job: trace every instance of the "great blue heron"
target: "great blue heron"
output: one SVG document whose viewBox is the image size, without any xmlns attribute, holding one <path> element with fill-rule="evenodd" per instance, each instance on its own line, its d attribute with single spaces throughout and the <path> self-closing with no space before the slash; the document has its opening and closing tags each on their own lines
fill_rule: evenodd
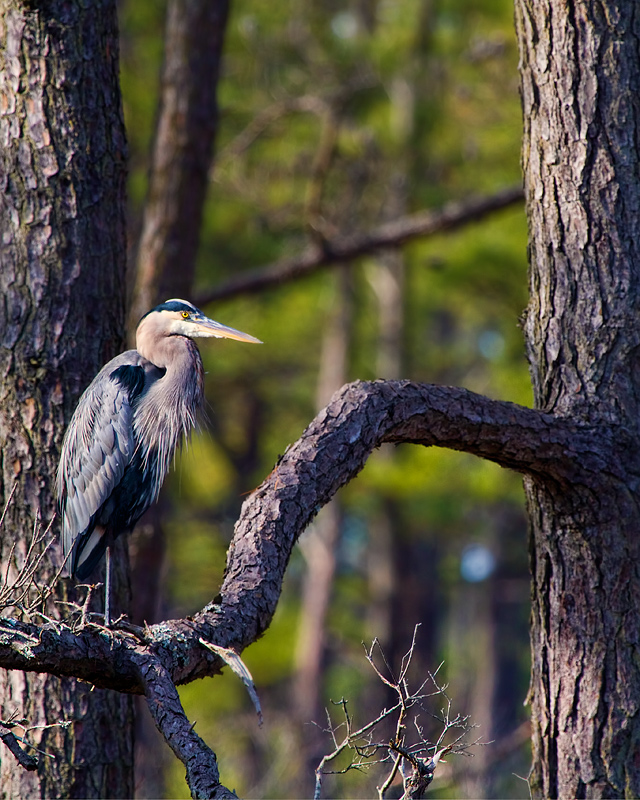
<svg viewBox="0 0 640 800">
<path fill-rule="evenodd" d="M 116 537 L 132 530 L 139 519 L 157 498 L 176 448 L 194 427 L 204 401 L 204 369 L 199 351 L 192 339 L 213 337 L 260 343 L 256 338 L 211 320 L 189 302 L 172 298 L 154 308 L 141 319 L 136 332 L 136 350 L 130 350 L 116 357 L 103 367 L 81 397 L 64 437 L 57 477 L 57 494 L 62 523 L 62 547 L 71 574 L 83 581 L 89 577 L 106 551 L 105 603 L 105 625 L 110 626 L 110 549 Z"/>
</svg>

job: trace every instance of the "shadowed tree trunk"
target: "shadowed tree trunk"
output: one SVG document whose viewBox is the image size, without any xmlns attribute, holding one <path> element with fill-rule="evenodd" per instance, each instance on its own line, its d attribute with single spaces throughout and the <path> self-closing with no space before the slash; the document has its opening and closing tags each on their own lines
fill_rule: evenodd
<svg viewBox="0 0 640 800">
<path fill-rule="evenodd" d="M 124 312 L 125 233 L 124 222 L 125 140 L 118 83 L 118 45 L 115 3 L 107 0 L 66 1 L 27 6 L 15 0 L 1 0 L 0 5 L 0 224 L 1 231 L 0 312 L 0 445 L 3 453 L 0 492 L 3 507 L 15 482 L 17 489 L 6 515 L 0 538 L 0 574 L 23 563 L 34 524 L 53 517 L 53 482 L 62 435 L 78 396 L 99 367 L 121 349 Z M 0 788 L 3 797 L 132 797 L 132 700 L 123 694 L 98 690 L 69 678 L 1 671 L 0 676 L 0 718 L 24 717 L 29 725 L 43 725 L 65 720 L 71 723 L 66 729 L 55 727 L 34 732 L 31 740 L 56 758 L 40 757 L 37 772 L 27 772 L 3 749 Z M 41 564 L 39 580 L 50 579 L 61 557 L 56 553 Z M 122 565 L 118 565 L 115 588 L 121 608 L 127 597 Z M 59 616 L 60 605 L 48 612 Z"/>
<path fill-rule="evenodd" d="M 592 426 L 595 447 L 601 447 L 602 465 L 597 486 L 527 478 L 525 482 L 531 525 L 531 560 L 534 584 L 532 626 L 533 792 L 542 797 L 636 797 L 640 795 L 640 669 L 638 639 L 640 599 L 639 426 L 640 372 L 638 368 L 640 303 L 640 162 L 637 140 L 640 112 L 636 97 L 640 80 L 639 21 L 635 2 L 567 3 L 556 0 L 542 4 L 516 0 L 516 21 L 520 48 L 524 130 L 523 158 L 530 232 L 531 301 L 525 321 L 536 407 Z M 602 444 L 608 433 L 614 445 L 609 452 Z"/>
</svg>

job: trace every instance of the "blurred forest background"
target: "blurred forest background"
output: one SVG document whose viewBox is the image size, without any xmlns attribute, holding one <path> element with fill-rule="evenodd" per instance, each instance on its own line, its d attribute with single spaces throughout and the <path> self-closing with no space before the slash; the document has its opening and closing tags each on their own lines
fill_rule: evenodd
<svg viewBox="0 0 640 800">
<path fill-rule="evenodd" d="M 418 684 L 443 661 L 439 676 L 448 683 L 454 711 L 469 715 L 478 728 L 470 734 L 492 744 L 472 749 L 473 757 L 450 756 L 435 774 L 431 797 L 526 797 L 529 763 L 526 697 L 529 670 L 527 537 L 520 477 L 468 455 L 406 445 L 378 450 L 359 477 L 341 492 L 304 535 L 290 565 L 277 615 L 268 633 L 242 656 L 253 674 L 266 717 L 262 729 L 240 680 L 229 674 L 180 688 L 186 713 L 219 757 L 222 782 L 246 797 L 311 797 L 314 768 L 333 745 L 323 730 L 329 701 L 347 698 L 357 725 L 371 720 L 390 699 L 364 658 L 363 645 L 377 636 L 393 666 L 409 648 L 415 624 L 421 623 L 411 672 Z M 380 224 L 417 212 L 519 186 L 521 120 L 512 0 L 288 0 L 278 3 L 234 0 L 227 29 L 219 93 L 220 119 L 198 259 L 195 302 L 233 275 L 300 253 L 308 242 L 375 230 Z M 531 405 L 531 393 L 519 319 L 527 301 L 526 220 L 521 202 L 477 221 L 259 292 L 204 306 L 208 315 L 263 339 L 260 349 L 226 342 L 203 345 L 210 424 L 179 459 L 162 496 L 166 540 L 161 618 L 192 614 L 217 595 L 227 547 L 244 495 L 256 487 L 338 387 L 353 379 L 396 378 L 463 386 L 490 396 Z M 120 0 L 122 86 L 130 152 L 130 241 L 138 237 L 145 200 L 162 62 L 166 5 L 158 0 Z M 142 724 L 138 796 L 188 797 L 182 767 Z M 324 797 L 372 797 L 380 778 L 374 767 L 325 780 Z"/>
</svg>

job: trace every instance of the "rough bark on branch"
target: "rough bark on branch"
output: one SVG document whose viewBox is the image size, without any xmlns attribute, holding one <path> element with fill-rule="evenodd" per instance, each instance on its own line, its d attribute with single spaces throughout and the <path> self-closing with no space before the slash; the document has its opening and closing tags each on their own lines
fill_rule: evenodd
<svg viewBox="0 0 640 800">
<path fill-rule="evenodd" d="M 386 442 L 442 446 L 468 452 L 524 473 L 533 481 L 593 490 L 603 469 L 616 474 L 615 444 L 621 443 L 619 433 L 592 435 L 591 429 L 543 412 L 480 396 L 464 389 L 412 383 L 408 381 L 352 382 L 341 389 L 281 458 L 264 483 L 245 501 L 229 551 L 225 579 L 219 596 L 194 617 L 164 622 L 133 635 L 129 630 L 111 631 L 88 625 L 76 632 L 66 624 L 52 623 L 41 627 L 14 620 L 0 620 L 0 667 L 76 677 L 102 687 L 145 695 L 158 728 L 187 768 L 187 779 L 195 797 L 233 796 L 219 784 L 215 755 L 191 729 L 174 685 L 215 674 L 225 665 L 201 641 L 240 653 L 268 628 L 278 603 L 284 574 L 295 542 L 317 512 L 344 485 L 358 474 L 375 448 Z"/>
<path fill-rule="evenodd" d="M 397 247 L 413 239 L 451 230 L 481 219 L 494 212 L 511 206 L 524 200 L 521 187 L 511 187 L 488 197 L 474 198 L 461 202 L 450 203 L 438 211 L 423 211 L 383 224 L 371 231 L 339 237 L 310 245 L 303 253 L 254 270 L 248 270 L 211 289 L 200 292 L 194 300 L 199 306 L 240 295 L 258 293 L 269 287 L 310 275 L 324 267 L 332 265 L 343 265 L 356 258 L 386 247 Z"/>
<path fill-rule="evenodd" d="M 186 768 L 186 780 L 194 798 L 204 798 L 211 800 L 235 798 L 235 794 L 220 784 L 216 755 L 197 734 L 185 715 L 177 690 L 167 670 L 151 655 L 138 647 L 137 661 L 139 668 L 139 673 L 151 714 L 157 727 L 177 757 L 182 761 Z"/>
<path fill-rule="evenodd" d="M 200 643 L 200 638 L 239 653 L 267 629 L 275 610 L 286 568 L 295 541 L 318 511 L 344 485 L 357 475 L 374 449 L 385 442 L 441 446 L 469 452 L 526 474 L 537 481 L 591 488 L 604 468 L 615 474 L 614 435 L 593 437 L 590 429 L 544 413 L 506 402 L 496 401 L 459 388 L 417 384 L 406 381 L 379 381 L 351 383 L 342 388 L 282 457 L 268 478 L 244 503 L 229 551 L 226 573 L 220 596 L 194 617 L 166 622 L 148 628 L 144 637 L 146 649 L 177 684 L 216 673 L 224 664 Z M 123 692 L 149 694 L 149 683 L 141 680 L 139 662 L 140 641 L 129 634 L 86 627 L 76 633 L 69 627 L 32 625 L 5 619 L 0 627 L 0 667 L 72 676 Z"/>
</svg>

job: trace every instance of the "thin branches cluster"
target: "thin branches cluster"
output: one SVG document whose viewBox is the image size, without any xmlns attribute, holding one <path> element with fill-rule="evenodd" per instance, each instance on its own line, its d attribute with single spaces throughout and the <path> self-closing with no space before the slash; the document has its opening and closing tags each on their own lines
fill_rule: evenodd
<svg viewBox="0 0 640 800">
<path fill-rule="evenodd" d="M 72 724 L 71 720 L 62 720 L 54 723 L 36 726 L 27 724 L 27 719 L 19 718 L 16 711 L 6 720 L 0 720 L 0 739 L 7 747 L 23 768 L 29 771 L 35 771 L 39 765 L 37 757 L 26 751 L 31 750 L 49 758 L 56 758 L 53 754 L 45 752 L 37 747 L 29 740 L 30 734 L 34 731 L 60 727 L 65 728 Z M 20 747 L 20 743 L 24 744 L 24 749 Z M 19 735 L 13 731 L 18 729 Z"/>
<path fill-rule="evenodd" d="M 466 716 L 452 714 L 452 703 L 446 691 L 448 687 L 440 683 L 437 676 L 442 664 L 415 689 L 410 688 L 408 676 L 416 644 L 419 624 L 415 626 L 411 647 L 403 657 L 397 677 L 389 663 L 377 638 L 365 652 L 366 658 L 379 679 L 398 698 L 390 708 L 386 708 L 375 718 L 357 729 L 344 698 L 334 704 L 341 708 L 343 720 L 336 725 L 328 708 L 326 733 L 330 735 L 334 749 L 322 758 L 316 769 L 314 800 L 320 800 L 324 775 L 342 774 L 352 770 L 362 770 L 378 765 L 381 769 L 382 779 L 377 788 L 379 800 L 384 800 L 390 788 L 400 782 L 403 789 L 402 800 L 421 798 L 433 779 L 436 768 L 446 754 L 468 754 L 471 747 L 482 744 L 478 738 L 469 742 L 468 735 L 475 727 Z M 330 764 L 344 754 L 348 757 L 347 766 L 330 768 Z M 438 698 L 443 705 L 438 711 L 433 712 L 434 698 Z M 379 668 L 375 655 L 384 665 Z M 431 731 L 436 731 L 438 735 L 432 736 Z"/>
<path fill-rule="evenodd" d="M 43 612 L 47 601 L 51 596 L 64 566 L 62 566 L 52 581 L 45 583 L 38 579 L 41 565 L 56 538 L 51 530 L 55 516 L 45 529 L 37 517 L 35 521 L 30 542 L 21 567 L 12 569 L 16 552 L 16 541 L 12 544 L 3 574 L 0 578 L 0 613 L 12 608 L 28 618 L 37 613 Z M 0 518 L 0 535 L 3 529 L 6 514 L 18 485 L 14 484 Z"/>
</svg>

